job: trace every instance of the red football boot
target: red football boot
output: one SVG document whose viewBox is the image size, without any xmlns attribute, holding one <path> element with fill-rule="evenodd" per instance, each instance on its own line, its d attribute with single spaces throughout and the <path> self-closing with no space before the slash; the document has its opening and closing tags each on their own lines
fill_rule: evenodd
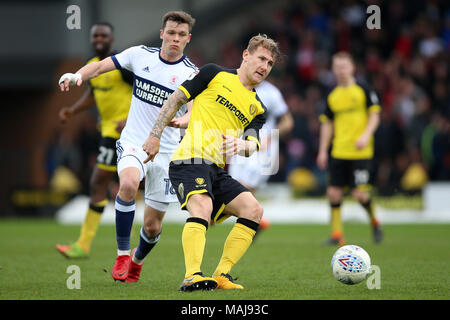
<svg viewBox="0 0 450 320">
<path fill-rule="evenodd" d="M 129 266 L 131 259 L 130 255 L 118 255 L 116 259 L 115 263 L 112 270 L 112 277 L 116 280 L 124 281 L 127 279 Z"/>
<path fill-rule="evenodd" d="M 140 265 L 132 261 L 134 260 L 131 258 L 129 264 L 128 275 L 126 279 L 127 284 L 128 283 L 133 282 L 137 282 L 139 279 L 143 264 Z M 136 247 L 133 251 L 131 256 L 132 258 L 133 257 L 136 250 Z"/>
</svg>

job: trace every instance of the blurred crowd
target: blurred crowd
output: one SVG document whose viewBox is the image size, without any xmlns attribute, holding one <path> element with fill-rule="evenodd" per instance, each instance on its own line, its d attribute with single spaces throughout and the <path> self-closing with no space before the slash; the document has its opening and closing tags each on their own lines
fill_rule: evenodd
<svg viewBox="0 0 450 320">
<path fill-rule="evenodd" d="M 376 133 L 375 156 L 373 170 L 373 183 L 380 194 L 387 195 L 420 187 L 426 181 L 450 181 L 450 9 L 445 0 L 423 1 L 348 1 L 280 1 L 279 9 L 270 12 L 265 20 L 248 14 L 247 27 L 231 41 L 222 43 L 220 57 L 203 57 L 193 48 L 191 57 L 200 67 L 203 63 L 214 62 L 233 69 L 240 64 L 242 51 L 246 46 L 249 38 L 257 33 L 265 33 L 277 40 L 285 56 L 283 60 L 272 72 L 270 79 L 282 92 L 295 121 L 294 129 L 280 144 L 280 168 L 277 174 L 271 177 L 271 181 L 288 181 L 289 176 L 295 169 L 303 168 L 314 174 L 319 189 L 323 190 L 326 184 L 326 173 L 319 170 L 315 162 L 317 153 L 320 124 L 317 116 L 324 110 L 327 94 L 336 83 L 330 68 L 330 58 L 333 53 L 342 50 L 351 52 L 356 63 L 357 80 L 366 83 L 378 93 L 382 107 L 382 121 Z M 97 149 L 94 138 L 98 137 L 90 122 L 86 122 L 76 139 L 91 142 L 83 144 L 78 156 L 93 165 Z M 366 7 L 372 4 L 379 5 L 381 14 L 381 29 L 367 29 L 366 21 L 370 14 L 366 13 Z M 77 165 L 76 174 L 86 178 L 90 175 L 83 172 L 83 166 Z M 58 149 L 60 164 L 66 156 Z M 414 176 L 423 177 L 418 184 L 414 185 Z M 83 189 L 87 192 L 89 182 L 85 180 Z M 413 181 L 410 189 L 405 181 Z M 68 145 L 78 145 L 74 141 Z"/>
<path fill-rule="evenodd" d="M 369 85 L 377 92 L 383 109 L 381 123 L 376 133 L 376 142 L 373 172 L 373 183 L 382 195 L 416 188 L 413 175 L 421 181 L 450 180 L 450 8 L 447 1 L 348 1 L 288 1 L 271 13 L 271 21 L 254 20 L 249 16 L 247 30 L 235 42 L 223 44 L 221 62 L 228 67 L 239 65 L 242 51 L 251 35 L 262 32 L 274 37 L 279 43 L 286 59 L 273 71 L 270 80 L 281 89 L 295 121 L 294 131 L 281 143 L 280 158 L 280 170 L 271 181 L 286 181 L 293 169 L 300 167 L 307 168 L 315 174 L 321 186 L 325 183 L 324 173 L 318 170 L 315 163 L 317 153 L 320 124 L 317 117 L 325 107 L 327 93 L 336 83 L 330 68 L 330 58 L 333 53 L 343 50 L 351 53 L 355 59 L 357 80 Z M 366 13 L 367 5 L 378 4 L 381 14 L 381 29 L 368 29 L 365 23 L 370 14 Z M 408 186 L 408 181 L 412 181 L 412 185 Z"/>
</svg>

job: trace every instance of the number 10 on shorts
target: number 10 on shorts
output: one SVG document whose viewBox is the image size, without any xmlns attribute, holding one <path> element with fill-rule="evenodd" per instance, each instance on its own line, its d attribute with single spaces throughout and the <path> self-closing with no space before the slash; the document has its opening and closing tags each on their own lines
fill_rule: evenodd
<svg viewBox="0 0 450 320">
<path fill-rule="evenodd" d="M 168 178 L 164 178 L 165 186 L 165 195 L 169 195 L 169 193 L 173 195 L 176 194 L 175 190 L 171 184 L 170 179 Z"/>
</svg>

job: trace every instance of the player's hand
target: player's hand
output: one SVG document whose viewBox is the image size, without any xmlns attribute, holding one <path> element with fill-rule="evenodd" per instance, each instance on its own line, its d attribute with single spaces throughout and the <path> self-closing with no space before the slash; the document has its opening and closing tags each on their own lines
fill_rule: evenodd
<svg viewBox="0 0 450 320">
<path fill-rule="evenodd" d="M 176 128 L 187 128 L 189 120 L 189 116 L 186 114 L 180 117 L 174 118 L 169 122 L 168 126 Z"/>
<path fill-rule="evenodd" d="M 224 139 L 221 146 L 220 150 L 222 154 L 228 156 L 226 157 L 230 157 L 236 154 L 237 154 L 237 140 L 235 137 L 228 135 L 224 135 L 222 132 L 222 138 Z"/>
<path fill-rule="evenodd" d="M 69 107 L 64 107 L 60 110 L 59 115 L 59 117 L 62 124 L 63 122 L 63 124 L 72 117 L 74 113 L 72 109 Z"/>
<path fill-rule="evenodd" d="M 159 151 L 160 143 L 160 139 L 154 136 L 150 135 L 146 140 L 142 146 L 143 150 L 147 153 L 148 157 L 144 160 L 144 163 L 147 163 L 149 161 L 153 161 L 154 158 Z"/>
<path fill-rule="evenodd" d="M 74 73 L 76 74 L 70 73 L 64 73 L 66 74 L 62 75 L 58 82 L 59 85 L 62 92 L 67 91 L 69 91 L 69 87 L 74 85 L 81 86 L 82 82 L 83 82 L 82 77 L 80 73 Z"/>
<path fill-rule="evenodd" d="M 369 141 L 369 137 L 363 134 L 358 139 L 355 144 L 355 147 L 359 150 L 363 149 L 367 146 Z"/>
<path fill-rule="evenodd" d="M 231 157 L 246 150 L 246 141 L 243 140 L 229 135 L 226 135 L 222 133 L 222 138 L 224 139 L 221 146 L 221 153 L 227 157 Z"/>
<path fill-rule="evenodd" d="M 327 168 L 328 160 L 328 156 L 327 152 L 319 152 L 319 153 L 316 160 L 317 166 L 320 168 L 318 169 L 324 170 Z"/>
</svg>

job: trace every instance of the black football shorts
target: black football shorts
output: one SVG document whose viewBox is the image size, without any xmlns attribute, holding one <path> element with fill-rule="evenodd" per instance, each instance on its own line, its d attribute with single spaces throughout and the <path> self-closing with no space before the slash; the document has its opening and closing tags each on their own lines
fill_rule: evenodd
<svg viewBox="0 0 450 320">
<path fill-rule="evenodd" d="M 118 140 L 110 137 L 102 137 L 100 141 L 99 148 L 99 152 L 97 158 L 97 167 L 104 170 L 109 171 L 116 171 L 117 160 L 116 145 L 116 141 Z"/>
<path fill-rule="evenodd" d="M 370 185 L 371 159 L 346 160 L 342 159 L 337 159 L 330 156 L 329 167 L 329 186 L 345 187 L 349 187 L 352 189 L 356 188 L 361 189 L 370 189 Z"/>
<path fill-rule="evenodd" d="M 182 209 L 187 210 L 186 205 L 189 198 L 192 194 L 204 193 L 208 193 L 212 199 L 213 203 L 213 210 L 211 216 L 211 220 L 215 223 L 220 223 L 230 216 L 222 212 L 226 205 L 241 193 L 249 190 L 229 175 L 224 169 L 219 167 L 215 164 L 210 162 L 206 162 L 202 159 L 195 159 L 200 161 L 194 162 L 194 159 L 189 159 L 193 162 L 187 163 L 177 161 L 177 163 L 171 162 L 169 166 L 169 177 L 175 190 Z"/>
</svg>

